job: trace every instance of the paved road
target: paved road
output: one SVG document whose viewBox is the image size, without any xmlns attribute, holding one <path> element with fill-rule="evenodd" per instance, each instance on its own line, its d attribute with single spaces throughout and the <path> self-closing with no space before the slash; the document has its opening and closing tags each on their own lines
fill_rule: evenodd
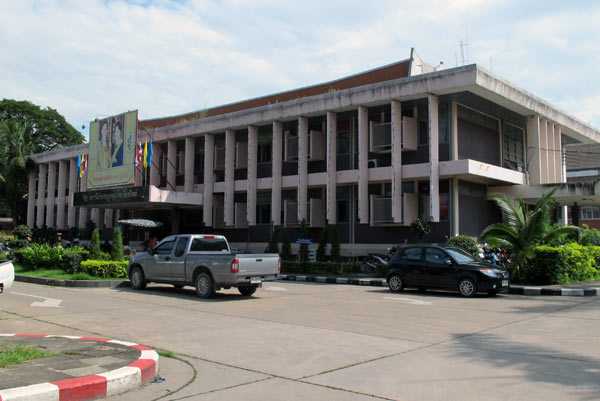
<svg viewBox="0 0 600 401">
<path fill-rule="evenodd" d="M 0 332 L 83 335 L 92 335 L 129 341 L 172 351 L 188 362 L 161 358 L 161 376 L 167 380 L 112 399 L 117 400 L 152 399 L 169 394 L 166 399 L 207 400 L 365 400 L 382 399 L 405 400 L 600 400 L 600 297 L 530 297 L 510 295 L 464 299 L 455 294 L 407 292 L 392 295 L 386 288 L 284 282 L 266 284 L 251 298 L 243 298 L 234 290 L 224 291 L 209 301 L 196 298 L 191 288 L 176 290 L 168 286 L 152 286 L 142 292 L 129 289 L 70 289 L 16 283 L 8 293 L 0 295 Z"/>
</svg>

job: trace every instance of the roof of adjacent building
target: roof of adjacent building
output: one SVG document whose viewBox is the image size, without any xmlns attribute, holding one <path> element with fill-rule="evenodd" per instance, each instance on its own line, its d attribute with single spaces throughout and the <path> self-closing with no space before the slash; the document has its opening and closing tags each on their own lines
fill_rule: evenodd
<svg viewBox="0 0 600 401">
<path fill-rule="evenodd" d="M 600 169 L 600 144 L 576 144 L 566 146 L 566 163 L 567 171 L 587 170 Z"/>
</svg>

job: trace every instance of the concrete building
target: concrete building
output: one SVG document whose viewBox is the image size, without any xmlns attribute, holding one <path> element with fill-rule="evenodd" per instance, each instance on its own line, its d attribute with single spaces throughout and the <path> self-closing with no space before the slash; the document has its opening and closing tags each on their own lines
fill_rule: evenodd
<svg viewBox="0 0 600 401">
<path fill-rule="evenodd" d="M 520 192 L 567 181 L 562 155 L 564 143 L 599 143 L 600 131 L 476 64 L 447 69 L 441 64 L 436 67 L 425 64 L 413 49 L 407 60 L 334 81 L 182 115 L 138 122 L 138 141 L 151 138 L 155 146 L 150 168 L 136 168 L 133 185 L 86 191 L 86 180 L 76 177 L 76 155 L 87 152 L 87 144 L 34 156 L 40 170 L 29 178 L 28 226 L 46 225 L 62 229 L 94 220 L 99 227 L 112 227 L 119 218 L 142 217 L 164 222 L 164 234 L 190 232 L 222 232 L 239 248 L 262 252 L 274 226 L 287 226 L 293 243 L 301 220 L 306 219 L 315 242 L 325 224 L 336 224 L 340 232 L 342 255 L 353 256 L 384 249 L 392 244 L 415 240 L 408 226 L 418 218 L 432 222 L 433 231 L 425 240 L 440 241 L 459 233 L 477 237 L 485 226 L 500 219 L 498 210 L 486 200 L 487 192 L 506 188 Z"/>
</svg>

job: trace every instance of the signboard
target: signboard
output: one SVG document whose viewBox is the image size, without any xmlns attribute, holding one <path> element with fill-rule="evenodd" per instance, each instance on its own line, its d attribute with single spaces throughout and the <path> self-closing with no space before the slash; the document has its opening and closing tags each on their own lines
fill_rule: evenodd
<svg viewBox="0 0 600 401">
<path fill-rule="evenodd" d="M 134 185 L 134 161 L 136 150 L 137 120 L 137 111 L 131 111 L 92 122 L 90 126 L 89 141 L 89 154 L 87 168 L 87 188 L 90 189 L 113 186 Z"/>
<path fill-rule="evenodd" d="M 149 202 L 149 186 L 142 186 L 138 187 L 134 187 L 116 188 L 73 193 L 73 206 L 80 207 L 106 205 L 139 202 Z"/>
<path fill-rule="evenodd" d="M 310 238 L 297 238 L 295 242 L 299 244 L 310 244 L 314 243 L 314 239 Z"/>
</svg>

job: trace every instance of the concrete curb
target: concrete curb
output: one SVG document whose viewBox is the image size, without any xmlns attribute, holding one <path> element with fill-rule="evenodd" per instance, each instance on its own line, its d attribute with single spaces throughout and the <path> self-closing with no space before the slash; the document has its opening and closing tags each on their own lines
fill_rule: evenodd
<svg viewBox="0 0 600 401">
<path fill-rule="evenodd" d="M 114 343 L 134 348 L 141 351 L 140 357 L 135 361 L 127 366 L 100 374 L 85 376 L 77 378 L 55 381 L 8 389 L 0 390 L 0 401 L 24 401 L 28 400 L 45 401 L 90 400 L 112 396 L 132 389 L 153 379 L 157 375 L 159 364 L 159 355 L 150 348 L 137 344 L 123 341 L 86 337 L 49 335 L 1 334 L 2 337 L 18 336 L 23 337 L 58 337 L 76 340 L 83 340 Z"/>
<path fill-rule="evenodd" d="M 129 280 L 66 280 L 20 275 L 15 275 L 15 281 L 47 285 L 53 286 L 72 287 L 99 288 L 113 288 L 126 286 L 130 286 Z"/>
<path fill-rule="evenodd" d="M 510 294 L 525 295 L 556 296 L 600 296 L 600 288 L 591 287 L 569 288 L 535 287 L 512 286 L 506 291 Z M 353 278 L 325 277 L 313 275 L 305 275 L 279 274 L 278 280 L 290 281 L 341 284 L 357 285 L 383 287 L 388 285 L 385 279 L 365 279 Z"/>
</svg>

